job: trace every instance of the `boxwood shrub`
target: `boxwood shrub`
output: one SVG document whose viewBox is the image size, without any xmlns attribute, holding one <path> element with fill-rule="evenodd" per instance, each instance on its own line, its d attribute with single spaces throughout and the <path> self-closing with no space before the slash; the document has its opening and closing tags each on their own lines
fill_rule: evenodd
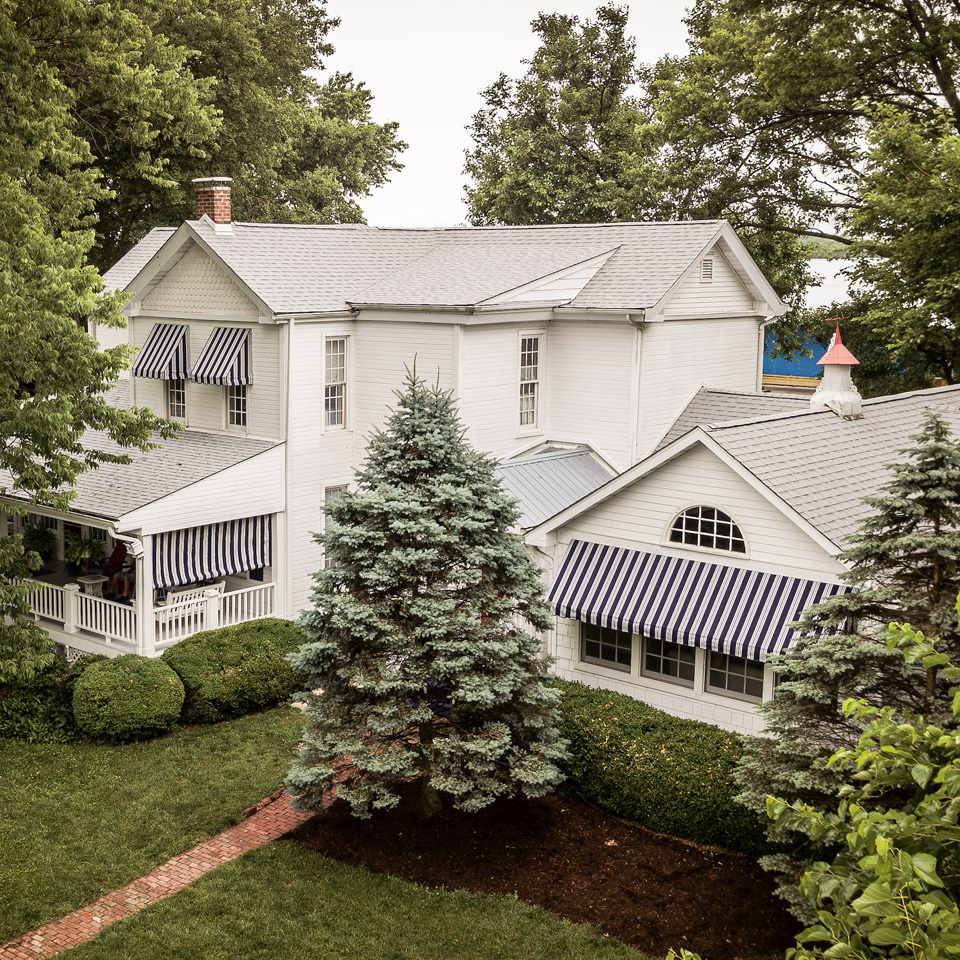
<svg viewBox="0 0 960 960">
<path fill-rule="evenodd" d="M 191 723 L 212 723 L 254 711 L 289 698 L 298 686 L 297 675 L 286 657 L 297 649 L 307 640 L 303 631 L 290 621 L 270 618 L 202 632 L 185 639 L 164 651 L 162 658 L 181 677 L 186 693 L 182 719 Z"/>
<path fill-rule="evenodd" d="M 89 663 L 75 682 L 73 693 L 73 708 L 77 725 L 86 736 L 98 740 L 123 741 L 147 739 L 168 731 L 178 722 L 184 700 L 184 687 L 171 667 L 159 660 L 128 654 L 115 658 Z"/>
<path fill-rule="evenodd" d="M 764 829 L 753 813 L 736 803 L 731 771 L 743 749 L 740 736 L 698 721 L 676 718 L 622 694 L 558 680 L 562 692 L 561 711 L 562 734 L 571 742 L 565 770 L 570 790 L 608 810 L 659 832 L 750 853 L 765 851 Z"/>
</svg>

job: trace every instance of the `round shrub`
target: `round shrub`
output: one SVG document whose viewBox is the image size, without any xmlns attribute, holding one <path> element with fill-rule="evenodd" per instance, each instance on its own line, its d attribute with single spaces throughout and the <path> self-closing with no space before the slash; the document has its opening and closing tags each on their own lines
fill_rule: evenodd
<svg viewBox="0 0 960 960">
<path fill-rule="evenodd" d="M 118 741 L 148 739 L 171 729 L 178 721 L 185 696 L 183 686 L 178 676 L 168 665 L 159 660 L 128 654 L 116 658 L 94 662 L 86 666 L 74 685 L 73 708 L 77 724 L 81 731 L 92 739 Z"/>
<path fill-rule="evenodd" d="M 162 658 L 181 677 L 186 693 L 182 720 L 192 723 L 211 723 L 248 713 L 290 698 L 299 685 L 298 676 L 287 659 L 287 655 L 297 650 L 307 639 L 302 630 L 290 621 L 270 618 L 198 633 L 181 641 L 163 653 Z"/>
</svg>

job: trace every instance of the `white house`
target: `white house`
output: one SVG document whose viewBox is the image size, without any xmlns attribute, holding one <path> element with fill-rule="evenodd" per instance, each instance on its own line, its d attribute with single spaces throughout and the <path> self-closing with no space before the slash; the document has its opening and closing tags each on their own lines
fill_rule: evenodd
<svg viewBox="0 0 960 960">
<path fill-rule="evenodd" d="M 849 377 L 854 360 L 838 342 L 823 359 L 825 374 L 821 389 L 810 399 L 747 396 L 706 389 L 697 394 L 653 454 L 527 532 L 527 541 L 544 567 L 557 620 L 549 642 L 561 676 L 623 692 L 676 715 L 700 719 L 749 734 L 763 729 L 754 706 L 773 695 L 774 675 L 763 661 L 787 648 L 793 635 L 788 626 L 807 606 L 842 590 L 845 565 L 837 556 L 867 511 L 862 501 L 891 479 L 887 466 L 921 429 L 924 411 L 934 410 L 960 431 L 960 385 L 861 401 Z"/>
<path fill-rule="evenodd" d="M 134 295 L 125 306 L 128 329 L 95 331 L 102 344 L 128 342 L 138 348 L 131 376 L 118 392 L 117 402 L 150 407 L 183 423 L 183 435 L 121 467 L 105 465 L 83 477 L 69 515 L 34 507 L 35 521 L 54 528 L 60 543 L 50 574 L 40 575 L 33 597 L 34 612 L 57 639 L 77 650 L 154 653 L 199 628 L 272 614 L 291 618 L 309 602 L 311 576 L 324 560 L 311 534 L 322 526 L 321 505 L 350 484 L 372 430 L 382 424 L 407 366 L 453 390 L 471 443 L 507 461 L 503 478 L 525 491 L 526 524 L 536 524 L 649 454 L 700 386 L 750 393 L 759 390 L 764 323 L 786 310 L 729 225 L 719 221 L 669 223 L 395 230 L 352 225 L 318 226 L 231 223 L 229 180 L 214 178 L 198 182 L 198 218 L 175 228 L 154 230 L 106 275 L 107 282 Z M 75 527 L 127 541 L 137 558 L 137 590 L 132 608 L 83 591 L 59 564 L 64 534 Z M 0 478 L 1 496 L 16 500 L 18 492 Z M 531 494 L 538 477 L 543 496 Z"/>
</svg>

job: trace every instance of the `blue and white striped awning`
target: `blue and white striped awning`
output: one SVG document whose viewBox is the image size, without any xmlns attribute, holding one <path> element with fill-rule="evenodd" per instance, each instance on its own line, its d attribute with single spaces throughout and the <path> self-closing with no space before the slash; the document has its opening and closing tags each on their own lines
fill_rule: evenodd
<svg viewBox="0 0 960 960">
<path fill-rule="evenodd" d="M 262 568 L 272 564 L 272 533 L 271 516 L 266 515 L 157 534 L 154 539 L 153 560 L 154 586 L 159 587 L 173 587 L 222 577 L 230 574 Z"/>
<path fill-rule="evenodd" d="M 786 650 L 795 634 L 788 625 L 798 619 L 804 610 L 830 596 L 849 591 L 846 585 L 820 582 L 735 567 L 574 540 L 571 544 L 548 596 L 557 615 L 691 647 L 699 647 L 760 661 Z"/>
<path fill-rule="evenodd" d="M 132 368 L 132 375 L 137 377 L 169 380 L 186 379 L 189 375 L 188 348 L 188 335 L 189 329 L 188 325 L 158 323 L 152 329 Z"/>
<path fill-rule="evenodd" d="M 230 386 L 246 385 L 252 383 L 252 370 L 249 345 L 250 333 L 249 329 L 238 327 L 218 327 L 212 332 L 195 365 L 192 376 L 197 383 Z"/>
</svg>

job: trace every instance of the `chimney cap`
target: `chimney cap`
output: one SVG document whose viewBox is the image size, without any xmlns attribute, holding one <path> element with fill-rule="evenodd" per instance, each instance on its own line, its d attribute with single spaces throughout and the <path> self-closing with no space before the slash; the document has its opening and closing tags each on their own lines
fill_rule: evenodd
<svg viewBox="0 0 960 960">
<path fill-rule="evenodd" d="M 219 184 L 229 184 L 233 182 L 233 178 L 225 176 L 217 176 L 215 177 L 209 177 L 193 178 L 192 183 L 200 185 L 201 184 L 210 184 L 214 185 Z"/>
<path fill-rule="evenodd" d="M 850 352 L 843 344 L 839 328 L 839 324 L 837 324 L 832 344 L 826 352 L 816 364 L 821 366 L 832 365 L 846 365 L 848 366 L 859 365 L 859 361 Z"/>
</svg>

